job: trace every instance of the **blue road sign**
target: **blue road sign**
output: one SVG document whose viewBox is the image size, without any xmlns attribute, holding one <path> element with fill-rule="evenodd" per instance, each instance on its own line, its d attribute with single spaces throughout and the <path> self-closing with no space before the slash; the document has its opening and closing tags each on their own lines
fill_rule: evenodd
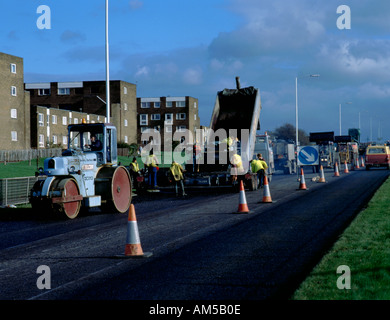
<svg viewBox="0 0 390 320">
<path fill-rule="evenodd" d="M 319 150 L 318 146 L 304 146 L 298 148 L 298 164 L 299 166 L 310 165 L 318 165 L 319 163 Z"/>
</svg>

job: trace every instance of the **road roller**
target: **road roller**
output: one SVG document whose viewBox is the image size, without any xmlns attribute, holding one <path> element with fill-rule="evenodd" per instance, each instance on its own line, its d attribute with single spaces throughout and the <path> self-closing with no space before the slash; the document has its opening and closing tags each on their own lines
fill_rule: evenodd
<svg viewBox="0 0 390 320">
<path fill-rule="evenodd" d="M 76 218 L 81 210 L 96 207 L 112 212 L 124 213 L 128 211 L 132 198 L 131 178 L 127 168 L 118 164 L 117 151 L 117 131 L 114 125 L 106 123 L 92 123 L 88 124 L 84 122 L 80 124 L 72 124 L 68 126 L 68 146 L 61 156 L 44 159 L 44 167 L 39 169 L 36 175 L 38 179 L 31 189 L 29 199 L 33 209 L 39 212 L 57 215 L 71 219 Z"/>
</svg>

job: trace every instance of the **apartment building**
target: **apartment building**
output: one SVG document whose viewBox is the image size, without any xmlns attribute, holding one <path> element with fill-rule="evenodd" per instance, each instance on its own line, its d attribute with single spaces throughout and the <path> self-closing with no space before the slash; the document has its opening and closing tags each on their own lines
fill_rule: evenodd
<svg viewBox="0 0 390 320">
<path fill-rule="evenodd" d="M 161 139 L 161 141 L 153 141 L 156 143 L 161 144 L 161 148 L 164 149 L 164 140 L 171 139 L 176 132 L 183 133 L 188 130 L 192 132 L 194 139 L 195 137 L 195 130 L 200 128 L 200 122 L 198 110 L 198 99 L 188 96 L 184 96 L 180 97 L 166 97 L 144 98 L 137 98 L 138 129 L 137 138 L 138 144 L 145 145 L 150 141 L 142 139 L 142 133 L 150 131 L 158 132 Z"/>
<path fill-rule="evenodd" d="M 67 125 L 75 122 L 68 122 L 79 118 L 78 114 L 82 114 L 90 118 L 90 121 L 105 121 L 106 111 L 106 81 L 75 81 L 72 82 L 25 83 L 25 89 L 30 92 L 30 103 L 33 110 L 32 115 L 32 125 L 39 125 L 36 129 L 39 138 L 41 130 L 42 114 L 46 117 L 48 112 L 53 116 L 55 115 L 62 118 L 67 118 Z M 136 89 L 136 85 L 124 81 L 116 80 L 110 82 L 110 122 L 117 126 L 118 142 L 124 142 L 130 144 L 137 141 Z M 46 134 L 46 139 L 51 136 L 51 143 L 53 140 L 51 134 Z M 55 111 L 55 109 L 65 111 L 65 115 L 60 112 Z M 45 107 L 47 111 L 37 108 L 39 107 Z M 40 145 L 38 137 L 37 144 Z"/>
<path fill-rule="evenodd" d="M 29 94 L 24 91 L 24 71 L 23 58 L 3 53 L 0 52 L 0 150 L 11 150 L 30 149 L 30 99 Z"/>
</svg>

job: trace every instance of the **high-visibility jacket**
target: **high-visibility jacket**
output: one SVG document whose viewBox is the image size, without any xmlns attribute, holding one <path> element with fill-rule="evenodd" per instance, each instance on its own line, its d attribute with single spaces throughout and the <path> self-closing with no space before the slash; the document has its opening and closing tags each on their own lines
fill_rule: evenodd
<svg viewBox="0 0 390 320">
<path fill-rule="evenodd" d="M 183 169 L 181 165 L 179 163 L 173 162 L 170 168 L 170 170 L 174 179 L 177 181 L 182 180 L 184 178 L 183 175 Z"/>
<path fill-rule="evenodd" d="M 253 173 L 257 173 L 259 170 L 264 169 L 262 162 L 259 160 L 254 159 L 253 161 L 252 159 L 251 166 L 251 170 Z"/>
<path fill-rule="evenodd" d="M 139 170 L 139 166 L 137 162 L 132 162 L 131 164 L 131 168 L 133 172 L 138 172 Z"/>
<path fill-rule="evenodd" d="M 146 163 L 147 166 L 157 167 L 157 159 L 155 155 L 149 155 L 147 160 Z"/>
<path fill-rule="evenodd" d="M 266 170 L 268 167 L 267 163 L 263 160 L 258 160 L 260 161 L 262 165 L 264 170 Z"/>
</svg>

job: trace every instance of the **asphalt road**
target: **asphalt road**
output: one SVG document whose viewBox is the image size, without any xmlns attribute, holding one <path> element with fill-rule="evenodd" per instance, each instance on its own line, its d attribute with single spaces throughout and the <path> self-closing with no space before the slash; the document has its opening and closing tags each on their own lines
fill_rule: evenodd
<svg viewBox="0 0 390 320">
<path fill-rule="evenodd" d="M 187 199 L 176 198 L 170 193 L 152 194 L 134 199 L 138 227 L 143 251 L 154 253 L 150 258 L 123 258 L 127 231 L 127 215 L 102 213 L 98 211 L 68 221 L 44 220 L 37 218 L 30 209 L 0 216 L 0 299 L 4 300 L 91 300 L 243 300 L 287 299 L 294 290 L 354 217 L 360 211 L 389 174 L 388 170 L 354 171 L 334 178 L 332 171 L 325 170 L 326 183 L 312 182 L 311 178 L 318 175 L 306 171 L 305 176 L 308 191 L 297 190 L 299 184 L 296 176 L 275 175 L 269 186 L 273 203 L 261 203 L 263 190 L 245 192 L 248 206 L 251 212 L 247 214 L 236 214 L 239 200 L 238 193 L 189 190 Z M 36 271 L 43 264 L 50 268 L 50 289 L 38 289 L 37 281 L 41 274 Z"/>
</svg>

